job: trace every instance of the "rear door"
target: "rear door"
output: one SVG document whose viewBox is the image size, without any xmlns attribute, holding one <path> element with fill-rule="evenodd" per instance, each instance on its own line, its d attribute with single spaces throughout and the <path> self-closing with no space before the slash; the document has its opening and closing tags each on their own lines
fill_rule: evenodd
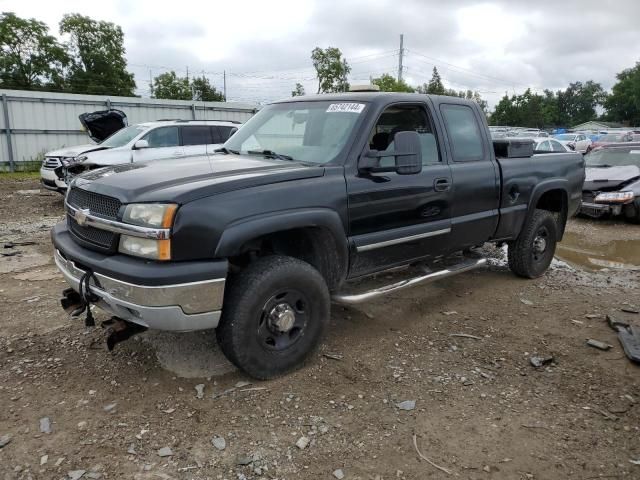
<svg viewBox="0 0 640 480">
<path fill-rule="evenodd" d="M 451 208 L 451 247 L 455 250 L 481 244 L 492 237 L 496 229 L 499 218 L 500 178 L 498 166 L 493 154 L 493 146 L 489 141 L 489 136 L 485 121 L 480 116 L 480 110 L 474 106 L 464 103 L 449 103 L 445 100 L 438 105 L 450 147 L 450 165 L 453 182 L 453 194 Z"/>
<path fill-rule="evenodd" d="M 401 131 L 416 131 L 421 135 L 423 172 L 412 175 L 399 175 L 395 172 L 375 173 L 362 173 L 355 170 L 346 169 L 348 197 L 349 229 L 355 252 L 349 276 L 358 276 L 409 262 L 417 259 L 440 254 L 447 248 L 450 230 L 452 180 L 449 166 L 441 152 L 438 142 L 439 135 L 426 104 L 417 102 L 396 104 L 387 107 L 379 116 L 368 136 L 368 144 L 359 155 L 369 149 L 381 151 L 394 151 L 394 135 Z M 394 157 L 382 157 L 380 166 L 394 166 Z"/>
<path fill-rule="evenodd" d="M 163 126 L 151 130 L 140 139 L 145 140 L 149 143 L 148 148 L 138 149 L 133 149 L 133 161 L 145 161 L 177 158 L 184 155 L 183 147 L 180 144 L 180 136 L 178 126 Z"/>
<path fill-rule="evenodd" d="M 212 144 L 213 142 L 210 125 L 187 125 L 180 127 L 181 131 L 182 143 L 184 150 L 184 154 L 188 156 L 205 155 L 207 152 L 207 145 Z"/>
</svg>

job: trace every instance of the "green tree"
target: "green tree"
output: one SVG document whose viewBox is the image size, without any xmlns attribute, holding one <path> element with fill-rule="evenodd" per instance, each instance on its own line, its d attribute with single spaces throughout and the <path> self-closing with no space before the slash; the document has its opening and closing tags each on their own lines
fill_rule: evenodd
<svg viewBox="0 0 640 480">
<path fill-rule="evenodd" d="M 378 86 L 382 92 L 405 92 L 412 93 L 416 90 L 411 86 L 407 84 L 404 80 L 396 80 L 396 78 L 389 74 L 385 73 L 380 78 L 374 79 L 372 83 Z"/>
<path fill-rule="evenodd" d="M 590 80 L 584 83 L 578 81 L 570 84 L 566 90 L 557 92 L 558 102 L 558 110 L 560 123 L 569 126 L 571 126 L 595 119 L 597 116 L 596 108 L 604 103 L 606 99 L 606 93 L 600 84 L 594 82 Z"/>
<path fill-rule="evenodd" d="M 304 96 L 305 94 L 305 90 L 303 85 L 299 83 L 296 83 L 295 86 L 294 90 L 291 92 L 291 96 L 293 97 L 298 96 Z"/>
<path fill-rule="evenodd" d="M 418 87 L 417 89 L 418 93 L 440 95 L 444 95 L 448 93 L 443 84 L 442 80 L 438 71 L 434 66 L 431 79 L 428 83 Z"/>
<path fill-rule="evenodd" d="M 217 91 L 217 90 L 214 86 L 210 84 L 209 80 L 204 76 L 202 77 L 194 78 L 191 83 L 191 88 L 193 95 L 193 99 L 201 101 L 226 101 L 222 92 Z"/>
<path fill-rule="evenodd" d="M 2 87 L 28 90 L 50 88 L 62 88 L 64 68 L 69 62 L 69 58 L 65 50 L 53 36 L 49 35 L 49 30 L 45 23 L 32 19 L 25 19 L 17 16 L 13 13 L 8 12 L 0 14 L 0 80 Z"/>
<path fill-rule="evenodd" d="M 317 93 L 322 93 L 343 92 L 349 90 L 349 84 L 347 80 L 347 76 L 350 72 L 351 68 L 343 57 L 341 52 L 338 48 L 330 47 L 324 49 L 317 47 L 311 52 L 311 57 L 316 73 L 318 81 L 318 89 Z"/>
<path fill-rule="evenodd" d="M 606 99 L 605 103 L 606 113 L 605 118 L 614 121 L 623 122 L 632 125 L 640 125 L 640 62 L 633 67 L 624 70 L 616 75 L 617 83 L 613 86 L 611 95 Z"/>
<path fill-rule="evenodd" d="M 152 98 L 182 100 L 193 100 L 193 94 L 188 77 L 178 77 L 174 71 L 169 72 L 166 72 L 154 77 L 152 86 L 150 85 Z"/>
<path fill-rule="evenodd" d="M 133 96 L 136 85 L 132 74 L 127 71 L 126 64 L 124 43 L 124 35 L 121 27 L 107 21 L 97 21 L 79 14 L 66 14 L 60 22 L 60 34 L 69 34 L 68 51 L 72 57 L 72 61 L 67 81 L 68 88 L 73 92 L 80 93 Z"/>
</svg>

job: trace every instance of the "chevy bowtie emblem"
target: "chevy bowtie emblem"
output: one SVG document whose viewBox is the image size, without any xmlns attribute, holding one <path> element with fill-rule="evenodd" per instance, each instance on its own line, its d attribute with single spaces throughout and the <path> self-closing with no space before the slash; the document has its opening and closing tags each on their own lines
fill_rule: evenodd
<svg viewBox="0 0 640 480">
<path fill-rule="evenodd" d="M 74 217 L 76 221 L 79 225 L 84 226 L 86 223 L 87 217 L 90 213 L 90 209 L 77 209 L 75 213 Z"/>
</svg>

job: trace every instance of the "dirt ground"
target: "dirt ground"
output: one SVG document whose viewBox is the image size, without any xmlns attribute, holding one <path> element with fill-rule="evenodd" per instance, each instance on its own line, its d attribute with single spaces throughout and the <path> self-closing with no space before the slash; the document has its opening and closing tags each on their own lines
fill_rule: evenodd
<svg viewBox="0 0 640 480">
<path fill-rule="evenodd" d="M 63 214 L 61 195 L 38 190 L 36 181 L 0 181 L 0 243 L 32 241 L 36 244 L 0 248 L 0 253 L 22 252 L 0 259 L 0 447 L 0 479 L 293 479 L 394 479 L 551 479 L 640 478 L 640 368 L 626 358 L 604 315 L 612 314 L 640 325 L 640 315 L 620 310 L 640 306 L 640 227 L 612 221 L 570 220 L 566 239 L 551 270 L 542 279 L 528 281 L 516 278 L 506 268 L 502 251 L 492 250 L 491 266 L 355 308 L 333 307 L 330 332 L 317 356 L 305 368 L 276 381 L 254 382 L 232 368 L 218 352 L 212 333 L 173 335 L 147 332 L 106 352 L 100 328 L 86 330 L 81 321 L 69 319 L 59 307 L 58 297 L 65 284 L 53 266 L 48 230 Z M 550 364 L 534 369 L 529 360 L 531 356 L 554 357 Z M 607 352 L 585 345 L 589 337 L 613 345 Z M 405 401 L 415 401 L 415 409 L 402 410 Z M 414 442 L 421 453 L 440 469 L 419 457 Z M 100 311 L 96 320 L 107 320 Z"/>
</svg>

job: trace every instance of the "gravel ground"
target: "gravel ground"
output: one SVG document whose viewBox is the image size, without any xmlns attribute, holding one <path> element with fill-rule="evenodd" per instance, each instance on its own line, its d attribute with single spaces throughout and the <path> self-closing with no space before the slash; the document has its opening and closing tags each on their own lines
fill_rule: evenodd
<svg viewBox="0 0 640 480">
<path fill-rule="evenodd" d="M 606 325 L 605 314 L 613 314 L 640 325 L 640 315 L 620 311 L 640 306 L 640 227 L 617 222 L 573 220 L 553 268 L 543 278 L 529 282 L 515 277 L 506 269 L 503 250 L 487 248 L 491 261 L 488 267 L 354 308 L 333 307 L 330 331 L 319 353 L 302 369 L 276 381 L 253 382 L 237 371 L 220 355 L 211 332 L 187 334 L 145 333 L 106 352 L 100 328 L 88 330 L 78 321 L 69 319 L 57 305 L 64 283 L 52 264 L 48 230 L 63 214 L 61 196 L 38 190 L 35 181 L 3 181 L 0 176 L 0 242 L 35 242 L 1 252 L 20 251 L 18 255 L 0 258 L 0 440 L 0 479 L 122 478 L 145 479 L 399 479 L 452 478 L 475 479 L 640 478 L 640 368 L 627 360 L 614 334 Z M 589 337 L 613 346 L 606 352 L 585 345 Z M 537 369 L 529 361 L 534 356 L 553 359 Z M 97 311 L 98 322 L 108 318 Z"/>
</svg>

